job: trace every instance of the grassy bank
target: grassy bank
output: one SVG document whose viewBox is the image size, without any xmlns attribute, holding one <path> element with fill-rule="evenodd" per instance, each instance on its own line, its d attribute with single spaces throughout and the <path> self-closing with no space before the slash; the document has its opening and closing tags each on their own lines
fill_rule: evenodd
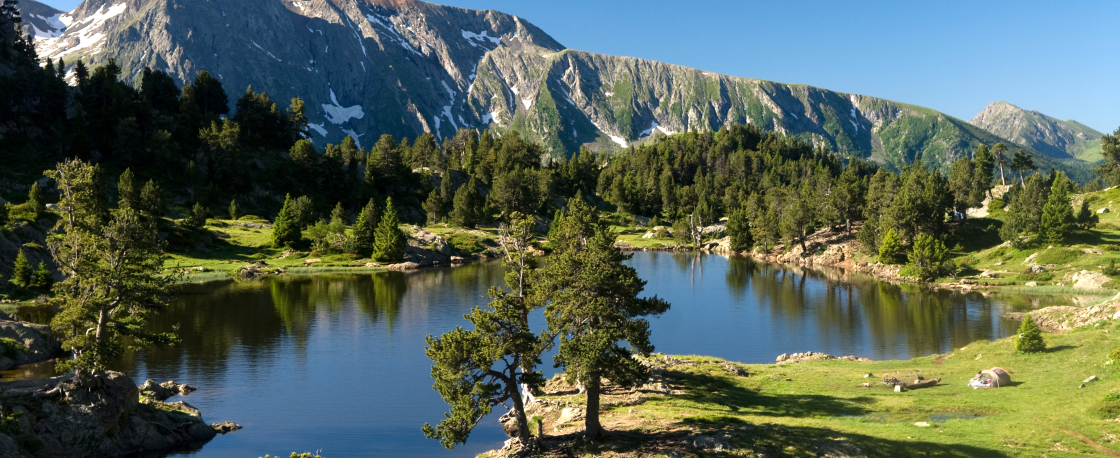
<svg viewBox="0 0 1120 458">
<path fill-rule="evenodd" d="M 651 364 L 664 373 L 670 394 L 614 390 L 604 401 L 603 420 L 614 439 L 602 444 L 588 444 L 577 438 L 583 422 L 560 422 L 560 406 L 536 412 L 544 417 L 551 455 L 558 456 L 568 452 L 598 456 L 707 456 L 692 445 L 698 435 L 717 437 L 731 445 L 733 456 L 818 456 L 829 452 L 836 456 L 1067 456 L 1120 454 L 1120 400 L 1120 395 L 1118 366 L 1109 363 L 1108 352 L 1120 346 L 1115 336 L 1120 326 L 1110 324 L 1092 326 L 1061 335 L 1047 334 L 1048 351 L 1036 354 L 1015 353 L 1010 339 L 974 343 L 947 354 L 897 361 L 862 362 L 842 360 L 825 360 L 779 365 L 730 365 L 722 360 L 698 356 L 668 357 L 653 355 Z M 978 371 L 997 365 L 1010 371 L 1014 384 L 1000 389 L 974 390 L 965 385 Z M 917 375 L 943 379 L 938 386 L 898 393 L 880 382 L 885 376 L 910 381 Z M 555 403 L 583 406 L 584 398 L 554 379 L 543 398 Z M 750 376 L 734 375 L 727 367 L 744 368 Z M 1087 377 L 1098 377 L 1079 388 Z"/>
</svg>

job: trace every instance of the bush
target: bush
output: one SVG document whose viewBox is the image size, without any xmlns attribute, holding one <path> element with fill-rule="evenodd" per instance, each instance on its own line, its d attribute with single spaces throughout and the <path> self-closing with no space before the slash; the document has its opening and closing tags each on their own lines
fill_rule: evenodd
<svg viewBox="0 0 1120 458">
<path fill-rule="evenodd" d="M 1120 393 L 1114 392 L 1108 393 L 1090 409 L 1098 418 L 1107 419 L 1115 418 L 1120 416 Z"/>
<path fill-rule="evenodd" d="M 1005 201 L 1001 198 L 995 198 L 990 201 L 987 207 L 987 211 L 990 213 L 994 213 L 1003 212 L 1006 205 Z"/>
<path fill-rule="evenodd" d="M 1116 267 L 1114 259 L 1109 259 L 1109 263 L 1103 266 L 1101 270 L 1104 275 L 1109 276 L 1114 276 L 1120 274 L 1120 270 Z"/>
<path fill-rule="evenodd" d="M 1109 354 L 1109 360 L 1116 361 L 1120 361 L 1120 348 L 1119 348 L 1112 350 Z"/>
<path fill-rule="evenodd" d="M 1028 313 L 1024 317 L 1018 330 L 1018 334 L 1013 338 L 1016 351 L 1024 353 L 1032 353 L 1044 351 L 1046 347 L 1040 329 Z"/>
<path fill-rule="evenodd" d="M 956 266 L 949 258 L 949 250 L 941 241 L 925 234 L 920 234 L 915 238 L 912 250 L 908 257 L 910 264 L 915 269 L 917 276 L 920 280 L 932 280 L 955 272 Z"/>
</svg>

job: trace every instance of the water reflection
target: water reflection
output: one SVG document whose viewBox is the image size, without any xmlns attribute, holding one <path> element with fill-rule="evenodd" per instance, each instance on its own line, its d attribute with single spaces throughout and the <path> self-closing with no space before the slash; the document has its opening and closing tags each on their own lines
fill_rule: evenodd
<svg viewBox="0 0 1120 458">
<path fill-rule="evenodd" d="M 424 354 L 424 337 L 469 324 L 462 317 L 471 307 L 487 304 L 486 289 L 503 283 L 504 270 L 496 263 L 476 263 L 460 267 L 359 275 L 332 275 L 274 278 L 251 282 L 231 281 L 185 286 L 170 310 L 153 319 L 152 330 L 167 331 L 178 325 L 183 344 L 173 349 L 126 353 L 116 366 L 136 379 L 178 380 L 201 388 L 185 400 L 202 410 L 207 421 L 236 421 L 247 428 L 182 454 L 203 457 L 286 455 L 290 452 L 323 449 L 323 456 L 470 456 L 498 446 L 504 439 L 496 420 L 485 419 L 467 444 L 450 453 L 420 434 L 420 424 L 439 421 L 447 407 L 431 387 L 430 363 Z M 650 252 L 637 254 L 629 262 L 648 283 L 644 294 L 655 294 L 673 303 L 670 312 L 651 320 L 652 341 L 661 352 L 715 356 L 748 363 L 769 363 L 780 353 L 811 351 L 885 359 L 944 353 L 976 340 L 1004 337 L 1015 330 L 1018 324 L 1000 318 L 1002 308 L 1033 308 L 1072 302 L 1062 296 L 1002 297 L 932 291 L 880 282 L 843 270 L 813 270 L 758 263 L 743 257 Z M 49 312 L 20 311 L 21 316 L 49 322 Z M 538 330 L 544 325 L 539 313 L 530 320 Z M 552 369 L 547 356 L 543 370 Z"/>
</svg>

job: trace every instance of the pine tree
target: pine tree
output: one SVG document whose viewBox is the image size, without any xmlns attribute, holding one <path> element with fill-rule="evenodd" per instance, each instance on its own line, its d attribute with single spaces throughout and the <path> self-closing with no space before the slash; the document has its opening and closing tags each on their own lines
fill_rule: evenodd
<svg viewBox="0 0 1120 458">
<path fill-rule="evenodd" d="M 454 202 L 454 206 L 451 216 L 453 223 L 457 226 L 468 228 L 474 228 L 480 221 L 481 208 L 483 204 L 481 195 L 478 189 L 477 179 L 472 176 L 471 180 L 465 186 L 461 186 L 455 194 Z"/>
<path fill-rule="evenodd" d="M 14 262 L 10 282 L 20 288 L 27 288 L 31 286 L 33 272 L 30 264 L 24 253 L 23 249 L 20 248 Z"/>
<path fill-rule="evenodd" d="M 296 218 L 293 202 L 289 194 L 287 194 L 283 206 L 275 220 L 273 226 L 272 242 L 274 247 L 278 248 L 292 245 L 298 243 L 302 237 L 301 227 Z"/>
<path fill-rule="evenodd" d="M 1070 188 L 1069 183 L 1064 174 L 1059 173 L 1052 186 L 1049 197 L 1043 208 L 1039 225 L 1041 235 L 1052 245 L 1059 245 L 1070 232 L 1075 221 L 1075 217 L 1070 202 L 1069 194 Z"/>
<path fill-rule="evenodd" d="M 294 143 L 289 152 L 289 157 L 297 166 L 305 171 L 310 171 L 317 162 L 317 153 L 313 144 L 308 139 L 300 139 Z"/>
<path fill-rule="evenodd" d="M 730 248 L 733 251 L 746 251 L 751 249 L 753 245 L 753 239 L 746 209 L 741 207 L 731 213 L 726 224 L 726 230 L 729 236 Z"/>
<path fill-rule="evenodd" d="M 346 226 L 348 222 L 348 217 L 341 203 L 342 202 L 338 202 L 332 210 L 330 218 L 330 224 L 339 224 L 343 226 Z"/>
<path fill-rule="evenodd" d="M 28 196 L 28 204 L 33 211 L 40 212 L 44 211 L 45 201 L 44 193 L 37 182 L 33 183 Z"/>
<path fill-rule="evenodd" d="M 189 226 L 195 229 L 200 229 L 204 227 L 208 217 L 209 217 L 209 211 L 199 203 L 195 203 L 192 209 L 191 214 L 187 222 Z"/>
<path fill-rule="evenodd" d="M 885 233 L 879 244 L 878 258 L 880 263 L 889 264 L 896 264 L 898 261 L 898 253 L 902 250 L 901 239 L 893 228 Z"/>
<path fill-rule="evenodd" d="M 980 145 L 976 151 L 973 160 L 974 169 L 972 175 L 974 181 L 973 186 L 979 191 L 987 194 L 989 198 L 993 197 L 991 193 L 992 183 L 994 179 L 994 158 L 986 145 Z"/>
<path fill-rule="evenodd" d="M 229 212 L 229 216 L 231 220 L 237 220 L 238 216 L 238 208 L 235 198 L 230 203 L 228 211 Z"/>
<path fill-rule="evenodd" d="M 149 180 L 143 187 L 140 194 L 139 203 L 139 210 L 144 213 L 150 216 L 159 217 L 163 216 L 166 210 L 164 202 L 162 198 L 162 192 L 160 188 L 153 180 Z"/>
<path fill-rule="evenodd" d="M 386 206 L 376 230 L 372 257 L 379 262 L 400 262 L 403 258 L 403 251 L 406 243 L 405 236 L 399 227 L 400 223 L 397 213 L 392 203 L 392 198 L 387 198 Z"/>
<path fill-rule="evenodd" d="M 1027 353 L 1034 353 L 1044 351 L 1046 347 L 1041 331 L 1029 313 L 1024 316 L 1018 331 L 1017 335 L 1013 338 L 1016 351 Z"/>
<path fill-rule="evenodd" d="M 599 420 L 599 398 L 604 377 L 615 386 L 631 387 L 648 379 L 649 369 L 633 358 L 634 354 L 647 355 L 654 350 L 650 340 L 649 323 L 642 317 L 664 313 L 671 305 L 657 297 L 639 298 L 646 282 L 640 279 L 634 269 L 623 263 L 630 257 L 614 247 L 615 235 L 607 223 L 599 220 L 596 211 L 581 202 L 571 202 L 567 216 L 563 218 L 557 239 L 553 241 L 556 250 L 545 268 L 539 288 L 541 296 L 550 299 L 545 311 L 549 332 L 561 338 L 555 359 L 556 367 L 564 367 L 568 383 L 581 383 L 586 389 L 585 435 L 594 440 L 605 434 Z"/>
<path fill-rule="evenodd" d="M 380 220 L 374 200 L 370 199 L 366 205 L 359 213 L 355 223 L 352 228 L 351 235 L 344 248 L 347 253 L 363 256 L 369 256 L 373 249 L 376 231 L 377 226 Z"/>
<path fill-rule="evenodd" d="M 919 280 L 929 281 L 951 273 L 956 267 L 953 262 L 949 260 L 949 250 L 942 242 L 927 234 L 919 234 L 915 239 L 911 252 L 908 256 L 910 264 L 916 269 Z"/>
<path fill-rule="evenodd" d="M 450 171 L 443 173 L 441 180 L 439 193 L 442 207 L 444 214 L 453 207 L 453 202 L 455 193 L 453 187 L 453 181 L 450 175 Z"/>
<path fill-rule="evenodd" d="M 426 213 L 426 224 L 430 226 L 437 224 L 443 219 L 443 204 L 438 191 L 432 191 L 422 205 L 422 207 Z"/>
<path fill-rule="evenodd" d="M 49 290 L 53 284 L 54 280 L 44 261 L 40 261 L 38 267 L 32 275 L 29 287 L 43 290 Z"/>
<path fill-rule="evenodd" d="M 120 175 L 118 185 L 118 195 L 119 193 L 118 207 L 122 209 L 127 208 L 137 208 L 140 202 L 140 198 L 135 186 L 133 174 L 129 168 L 125 168 L 127 169 Z"/>
<path fill-rule="evenodd" d="M 450 449 L 457 444 L 465 443 L 471 431 L 495 405 L 509 403 L 516 425 L 515 435 L 524 444 L 530 443 L 529 426 L 520 388 L 531 390 L 543 384 L 543 377 L 536 367 L 541 363 L 540 356 L 550 339 L 543 335 L 537 336 L 530 328 L 529 315 L 543 305 L 539 296 L 531 294 L 537 278 L 535 262 L 528 253 L 533 236 L 533 217 L 514 213 L 510 227 L 502 226 L 500 240 L 504 253 L 503 264 L 509 269 L 505 278 L 508 289 L 493 287 L 488 292 L 492 302 L 485 308 L 476 307 L 466 317 L 475 327 L 469 331 L 459 327 L 438 337 L 427 336 L 426 354 L 432 361 L 433 386 L 452 408 L 435 428 L 426 423 L 422 429 L 426 437 L 440 440 L 441 444 Z"/>
</svg>

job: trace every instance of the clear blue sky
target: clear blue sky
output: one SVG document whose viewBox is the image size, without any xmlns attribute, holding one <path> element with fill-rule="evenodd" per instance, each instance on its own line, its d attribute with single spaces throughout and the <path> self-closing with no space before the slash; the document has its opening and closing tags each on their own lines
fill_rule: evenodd
<svg viewBox="0 0 1120 458">
<path fill-rule="evenodd" d="M 988 103 L 1001 100 L 1062 119 L 1074 119 L 1107 134 L 1120 127 L 1120 9 L 1120 1 L 928 2 L 746 1 L 742 0 L 642 1 L 443 0 L 436 2 L 475 9 L 494 9 L 526 18 L 569 48 L 601 53 L 645 58 L 738 76 L 812 85 L 838 91 L 869 95 L 930 107 L 968 121 Z M 52 6 L 69 11 L 80 2 L 75 0 L 46 0 Z"/>
</svg>

